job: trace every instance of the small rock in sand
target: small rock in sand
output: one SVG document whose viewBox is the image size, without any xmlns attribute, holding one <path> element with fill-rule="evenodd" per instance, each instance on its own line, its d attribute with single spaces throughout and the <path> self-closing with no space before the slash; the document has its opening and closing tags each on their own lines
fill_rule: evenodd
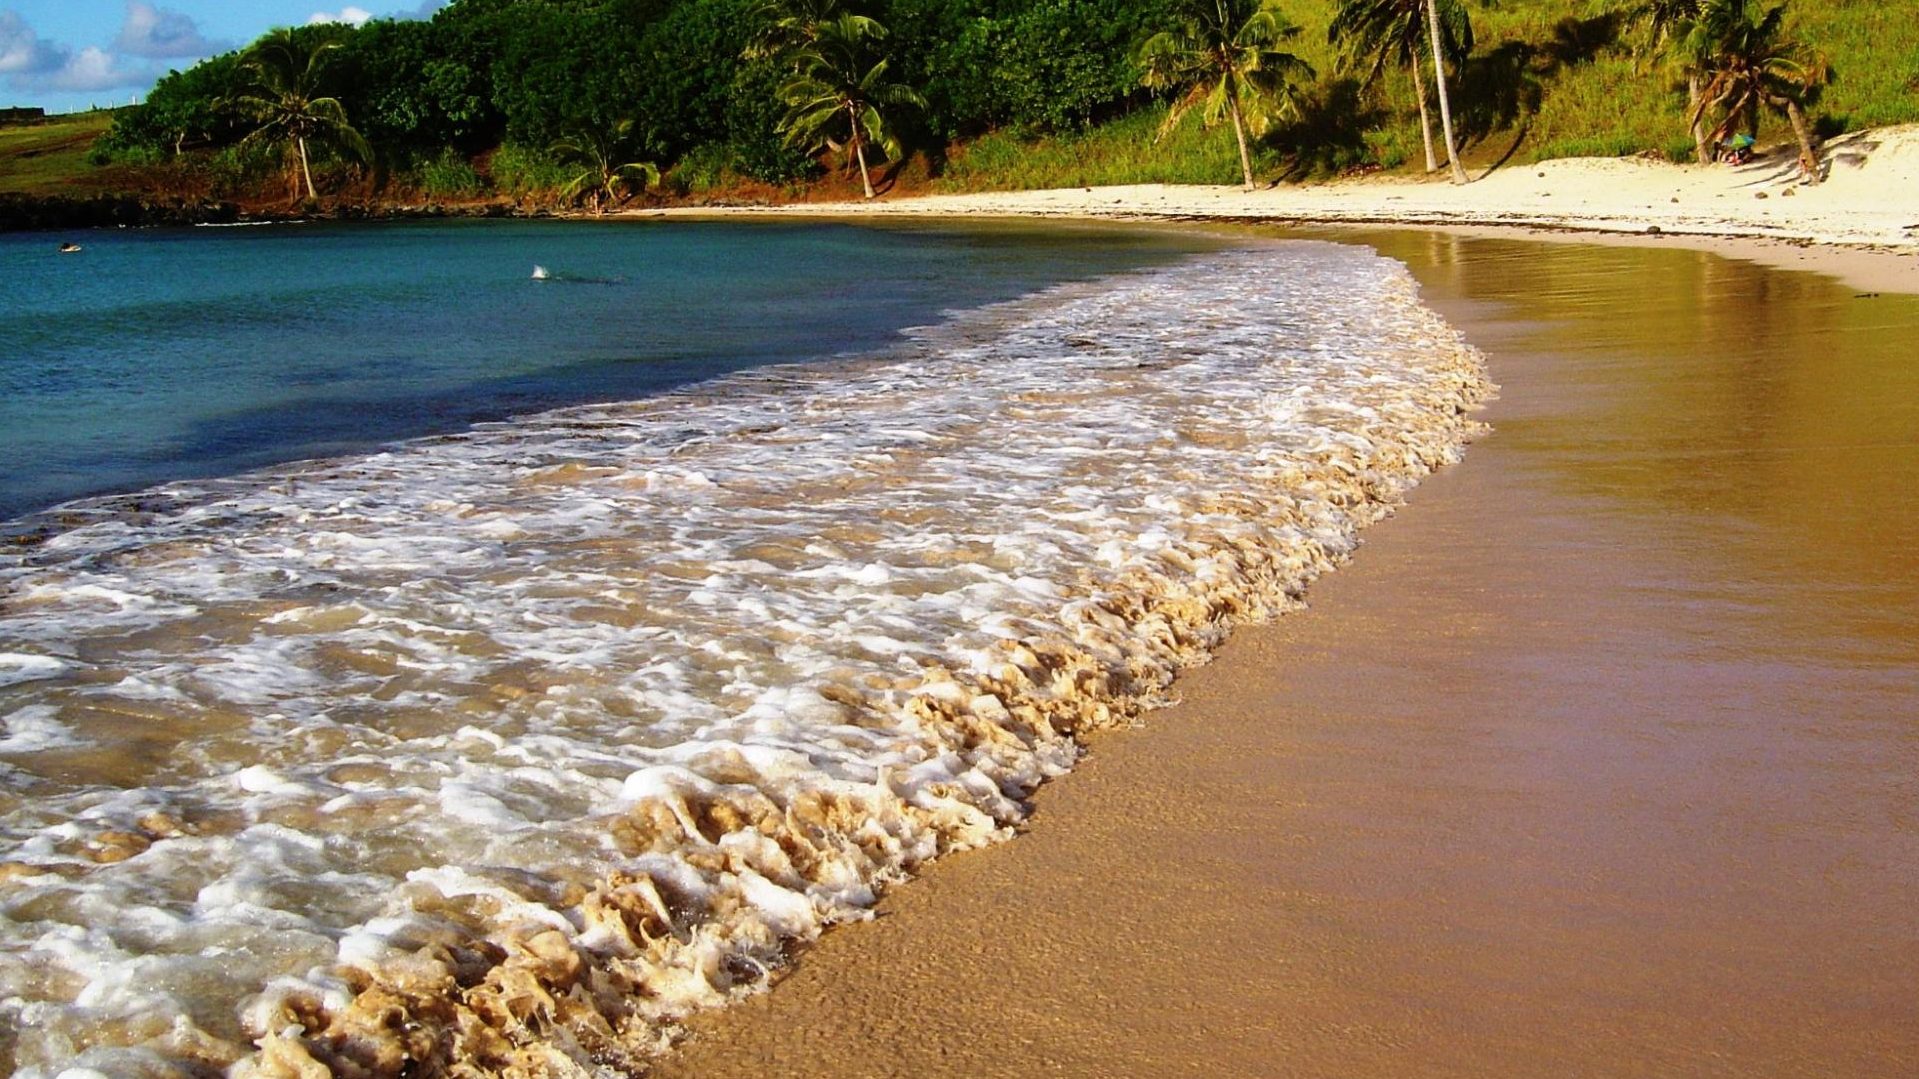
<svg viewBox="0 0 1919 1079">
<path fill-rule="evenodd" d="M 1766 192 L 1755 192 L 1755 199 L 1766 199 L 1769 197 Z"/>
</svg>

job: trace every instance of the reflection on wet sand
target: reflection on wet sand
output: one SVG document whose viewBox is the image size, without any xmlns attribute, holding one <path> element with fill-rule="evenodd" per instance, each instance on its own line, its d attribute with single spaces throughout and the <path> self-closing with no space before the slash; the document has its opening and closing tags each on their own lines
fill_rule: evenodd
<svg viewBox="0 0 1919 1079">
<path fill-rule="evenodd" d="M 1219 661 L 1180 683 L 1185 705 L 1100 742 L 1079 772 L 1041 793 L 1031 831 L 1009 847 L 955 860 L 887 899 L 879 921 L 831 935 L 768 997 L 701 1028 L 667 1075 L 1912 1076 L 1919 1071 L 1919 461 L 1919 298 L 1858 295 L 1827 280 L 1691 253 L 1384 232 L 1363 239 L 1413 266 L 1431 301 L 1486 351 L 1503 393 L 1467 462 L 1428 481 L 1397 520 L 1372 532 L 1352 567 L 1315 585 L 1311 609 L 1236 638 Z"/>
</svg>

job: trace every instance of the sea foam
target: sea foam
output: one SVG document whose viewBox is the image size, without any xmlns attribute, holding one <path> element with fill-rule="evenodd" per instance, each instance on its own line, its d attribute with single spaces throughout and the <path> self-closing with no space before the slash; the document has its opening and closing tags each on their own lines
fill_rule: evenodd
<svg viewBox="0 0 1919 1079">
<path fill-rule="evenodd" d="M 1131 722 L 1237 623 L 1282 612 L 1424 473 L 1455 457 L 1486 387 L 1477 355 L 1425 307 L 1403 267 L 1349 246 L 1277 242 L 1049 291 L 914 332 L 889 354 L 757 370 L 651 400 L 555 411 L 371 454 L 63 506 L 0 555 L 0 1049 L 22 1076 L 203 1073 L 392 1075 L 452 1065 L 473 1073 L 569 1073 L 634 1065 L 668 1039 L 675 1017 L 765 985 L 793 943 L 868 912 L 880 890 L 938 854 L 1008 837 L 1033 787 L 1075 763 L 1081 731 Z"/>
</svg>

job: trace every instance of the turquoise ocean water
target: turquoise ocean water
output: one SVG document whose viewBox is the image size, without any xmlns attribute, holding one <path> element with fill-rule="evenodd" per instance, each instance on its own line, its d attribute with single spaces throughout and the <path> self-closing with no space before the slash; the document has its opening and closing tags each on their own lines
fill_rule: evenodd
<svg viewBox="0 0 1919 1079">
<path fill-rule="evenodd" d="M 473 222 L 91 234 L 79 255 L 56 254 L 58 235 L 0 237 L 0 1076 L 359 1074 L 373 1058 L 436 1072 L 566 1058 L 581 1072 L 634 1074 L 684 1014 L 749 993 L 825 926 L 867 916 L 880 890 L 938 855 L 1010 837 L 1038 784 L 1078 759 L 1075 732 L 1130 722 L 1240 622 L 1286 608 L 1410 482 L 1455 454 L 1480 387 L 1477 360 L 1398 264 L 1354 246 L 1245 238 L 1229 243 L 1146 230 L 1019 226 Z"/>
<path fill-rule="evenodd" d="M 267 464 L 361 451 L 383 443 L 562 405 L 638 398 L 728 371 L 882 348 L 905 327 L 937 321 L 945 312 L 1008 299 L 1057 283 L 1168 261 L 1201 246 L 1170 234 L 1021 226 L 877 229 L 817 224 L 459 222 L 373 225 L 300 225 L 80 234 L 81 254 L 58 255 L 58 235 L 0 234 L 0 521 L 86 495 L 133 491 L 168 480 L 224 475 Z M 545 266 L 553 279 L 532 281 L 533 266 Z"/>
</svg>

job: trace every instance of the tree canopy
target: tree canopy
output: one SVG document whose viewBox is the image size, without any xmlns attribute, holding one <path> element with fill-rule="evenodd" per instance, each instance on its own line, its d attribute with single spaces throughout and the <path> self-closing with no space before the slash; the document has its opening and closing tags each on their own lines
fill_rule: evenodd
<svg viewBox="0 0 1919 1079">
<path fill-rule="evenodd" d="M 276 31 L 287 47 L 323 57 L 331 130 L 365 137 L 307 137 L 308 171 L 322 187 L 353 176 L 374 187 L 397 175 L 423 192 L 433 171 L 502 193 L 559 192 L 577 175 L 556 160 L 555 145 L 620 130 L 619 163 L 657 162 L 671 186 L 703 174 L 779 184 L 824 174 L 837 162 L 925 151 L 929 173 L 945 166 L 948 147 L 989 135 L 1001 147 L 1048 139 L 1067 146 L 1090 130 L 1152 131 L 1148 110 L 1199 111 L 1232 127 L 1239 148 L 1207 134 L 1190 175 L 1223 180 L 1231 162 L 1247 183 L 1280 160 L 1334 169 L 1403 161 L 1403 147 L 1427 143 L 1428 170 L 1438 166 L 1430 129 L 1451 126 L 1446 93 L 1453 92 L 1466 146 L 1483 145 L 1494 129 L 1524 134 L 1539 102 L 1531 89 L 1546 71 L 1592 70 L 1594 56 L 1640 56 L 1634 93 L 1665 100 L 1641 111 L 1678 131 L 1696 117 L 1698 152 L 1729 113 L 1777 112 L 1803 127 L 1825 72 L 1772 12 L 1742 0 L 1598 0 L 1592 18 L 1551 17 L 1548 0 L 1508 0 L 1503 5 L 1426 0 L 453 0 L 426 20 L 383 19 Z M 167 74 L 141 105 L 120 111 L 95 157 L 143 166 L 182 160 L 181 176 L 223 161 L 259 190 L 283 160 L 243 145 L 266 121 L 233 102 L 262 98 L 255 46 Z M 885 30 L 862 38 L 868 55 L 840 64 L 817 31 L 842 23 Z M 847 73 L 872 85 L 838 128 L 820 108 Z M 1682 85 L 1646 70 L 1651 59 L 1685 79 Z M 1314 157 L 1312 137 L 1339 152 Z M 1314 27 L 1310 39 L 1296 36 L 1297 18 Z M 803 73 L 821 94 L 801 94 Z"/>
<path fill-rule="evenodd" d="M 758 0 L 455 0 L 428 21 L 374 20 L 360 27 L 316 26 L 283 31 L 291 41 L 337 45 L 328 65 L 342 110 L 390 167 L 451 148 L 471 156 L 504 144 L 543 149 L 564 138 L 631 120 L 636 151 L 665 162 L 702 150 L 718 152 L 748 175 L 779 182 L 802 172 L 803 158 L 785 144 L 780 124 L 788 107 L 779 92 L 791 73 L 771 60 L 780 39 L 780 8 Z M 1133 52 L 1146 35 L 1169 21 L 1159 0 L 799 0 L 799 18 L 810 7 L 872 19 L 892 29 L 888 45 L 889 83 L 909 87 L 928 106 L 911 117 L 908 137 L 942 139 L 1010 125 L 1037 131 L 1070 130 L 1141 101 Z M 164 153 L 234 144 L 246 127 L 215 106 L 247 91 L 237 52 L 164 76 L 143 105 L 123 113 L 108 140 L 112 145 Z"/>
</svg>

